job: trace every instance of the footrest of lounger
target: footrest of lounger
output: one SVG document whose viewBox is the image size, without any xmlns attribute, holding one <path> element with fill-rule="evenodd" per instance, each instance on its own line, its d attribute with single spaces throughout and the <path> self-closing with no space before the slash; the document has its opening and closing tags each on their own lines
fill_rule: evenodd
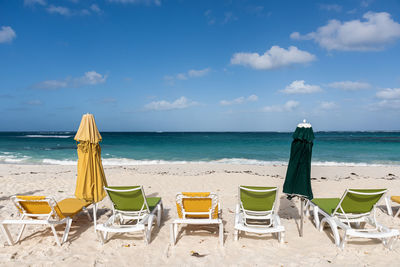
<svg viewBox="0 0 400 267">
<path fill-rule="evenodd" d="M 145 229 L 145 225 L 141 224 L 137 225 L 125 225 L 111 226 L 107 226 L 103 224 L 100 224 L 96 225 L 96 230 L 99 231 L 113 233 L 125 233 L 138 231 L 142 231 Z"/>
<path fill-rule="evenodd" d="M 400 234 L 399 230 L 395 229 L 390 229 L 389 231 L 377 232 L 379 231 L 369 232 L 363 232 L 351 229 L 346 231 L 346 234 L 350 236 L 366 238 L 371 238 L 371 239 L 375 238 L 379 239 L 384 238 L 390 238 L 395 236 L 399 236 Z"/>
<path fill-rule="evenodd" d="M 256 227 L 246 226 L 242 224 L 237 224 L 236 226 L 235 224 L 235 229 L 239 230 L 240 231 L 252 232 L 255 233 L 264 234 L 280 232 L 286 231 L 285 230 L 284 226 L 281 225 L 273 227 Z"/>
</svg>

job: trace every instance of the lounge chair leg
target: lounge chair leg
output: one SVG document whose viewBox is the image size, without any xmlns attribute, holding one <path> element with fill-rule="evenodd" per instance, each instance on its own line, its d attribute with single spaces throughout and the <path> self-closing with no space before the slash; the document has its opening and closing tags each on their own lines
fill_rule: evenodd
<svg viewBox="0 0 400 267">
<path fill-rule="evenodd" d="M 313 210 L 314 214 L 314 221 L 317 229 L 318 229 L 320 225 L 319 216 L 319 208 L 318 206 L 314 206 Z"/>
<path fill-rule="evenodd" d="M 26 224 L 23 224 L 17 237 L 16 242 L 18 243 L 20 239 L 22 236 L 24 230 L 26 226 Z"/>
<path fill-rule="evenodd" d="M 159 228 L 161 224 L 162 210 L 163 212 L 162 204 L 163 203 L 160 203 L 157 208 L 157 225 Z"/>
<path fill-rule="evenodd" d="M 91 218 L 89 210 L 85 207 L 82 208 L 82 209 L 86 214 L 90 222 L 91 220 L 92 222 L 92 218 Z"/>
<path fill-rule="evenodd" d="M 235 230 L 234 233 L 234 240 L 237 241 L 238 241 L 239 237 L 239 230 Z"/>
<path fill-rule="evenodd" d="M 400 206 L 398 210 L 394 216 L 395 217 L 399 216 L 400 212 Z"/>
<path fill-rule="evenodd" d="M 171 223 L 170 226 L 170 240 L 172 245 L 175 245 L 175 238 L 174 227 L 174 223 Z"/>
<path fill-rule="evenodd" d="M 393 216 L 393 213 L 392 208 L 390 202 L 391 204 L 390 196 L 386 195 L 385 200 L 387 211 L 390 216 Z"/>
<path fill-rule="evenodd" d="M 6 237 L 7 242 L 11 247 L 14 243 L 13 240 L 9 231 L 6 225 L 2 224 L 0 224 L 0 228 L 2 231 L 4 236 Z"/>
<path fill-rule="evenodd" d="M 72 218 L 67 218 L 66 225 L 62 240 L 62 243 L 65 243 L 67 240 L 70 229 L 72 222 Z"/>
<path fill-rule="evenodd" d="M 221 246 L 223 246 L 224 237 L 224 233 L 222 221 L 219 225 L 219 241 Z"/>
<path fill-rule="evenodd" d="M 326 217 L 322 219 L 319 226 L 319 230 L 322 231 L 324 231 L 323 230 L 325 223 L 328 223 L 332 231 L 335 241 L 335 245 L 339 247 L 340 245 L 340 238 L 338 230 L 338 227 L 335 221 L 328 219 Z"/>
<path fill-rule="evenodd" d="M 345 243 L 347 239 L 347 234 L 345 230 L 342 241 L 340 244 L 340 249 L 343 250 L 345 246 Z"/>
<path fill-rule="evenodd" d="M 309 205 L 310 201 L 308 200 L 306 201 L 305 210 L 305 216 L 308 217 L 310 216 L 310 210 L 309 212 L 310 207 L 310 203 Z"/>
<path fill-rule="evenodd" d="M 283 244 L 284 242 L 284 238 L 285 234 L 283 231 L 278 233 L 278 237 L 279 243 Z"/>
<path fill-rule="evenodd" d="M 145 234 L 146 238 L 145 238 L 148 245 L 151 241 L 151 232 L 153 223 L 154 215 L 149 215 L 148 223 L 147 228 L 147 230 L 145 228 Z M 147 232 L 147 235 L 146 233 Z"/>
<path fill-rule="evenodd" d="M 58 236 L 54 226 L 55 225 L 51 224 L 50 227 L 52 231 L 55 238 L 56 242 L 60 247 L 61 245 L 61 244 Z"/>
<path fill-rule="evenodd" d="M 176 222 L 174 225 L 174 236 L 175 242 L 176 242 L 178 234 L 178 225 Z"/>
</svg>

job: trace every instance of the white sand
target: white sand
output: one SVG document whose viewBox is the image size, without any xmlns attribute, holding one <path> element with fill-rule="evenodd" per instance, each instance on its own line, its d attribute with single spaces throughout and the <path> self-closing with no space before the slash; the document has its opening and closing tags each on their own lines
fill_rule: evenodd
<svg viewBox="0 0 400 267">
<path fill-rule="evenodd" d="M 399 260 L 400 242 L 396 243 L 393 251 L 386 250 L 379 241 L 358 239 L 350 239 L 344 251 L 335 248 L 330 230 L 320 233 L 309 219 L 305 220 L 304 237 L 298 237 L 299 207 L 298 199 L 291 203 L 281 192 L 286 170 L 286 166 L 266 166 L 194 164 L 179 165 L 127 166 L 105 166 L 105 172 L 109 185 L 144 185 L 147 196 L 161 196 L 165 206 L 162 228 L 153 230 L 151 243 L 146 246 L 141 236 L 123 235 L 113 236 L 105 245 L 101 245 L 93 229 L 93 224 L 89 222 L 85 214 L 78 215 L 74 220 L 68 241 L 61 247 L 56 246 L 50 229 L 43 227 L 29 227 L 20 243 L 10 247 L 6 243 L 4 237 L 0 236 L 0 262 L 2 266 L 28 265 L 37 266 L 49 266 L 55 263 L 62 266 L 76 264 L 80 266 L 181 265 L 243 265 L 247 266 L 262 265 L 282 266 L 367 265 L 397 265 Z M 75 188 L 76 166 L 34 165 L 0 165 L 0 213 L 1 219 L 18 216 L 16 210 L 8 198 L 15 194 L 29 194 L 53 196 L 58 200 L 72 196 Z M 280 186 L 279 214 L 286 229 L 285 243 L 281 244 L 271 236 L 242 236 L 237 243 L 233 239 L 233 226 L 235 205 L 237 201 L 237 188 L 238 184 Z M 225 223 L 225 243 L 223 248 L 219 248 L 217 233 L 212 234 L 201 231 L 190 233 L 185 231 L 181 234 L 175 247 L 169 245 L 169 222 L 177 216 L 174 202 L 175 194 L 179 191 L 212 191 L 219 194 L 223 212 L 222 217 Z M 314 166 L 312 170 L 314 197 L 340 197 L 346 188 L 389 188 L 389 194 L 400 194 L 400 167 L 328 167 Z M 389 217 L 384 209 L 384 203 L 380 203 L 380 208 L 377 212 L 378 221 L 389 227 L 400 228 L 400 218 Z M 110 204 L 106 198 L 100 204 L 100 222 L 104 222 L 110 214 Z M 200 259 L 190 255 L 190 250 L 206 255 Z M 17 230 L 12 227 L 12 233 L 16 236 Z M 58 228 L 61 235 L 64 226 Z"/>
</svg>

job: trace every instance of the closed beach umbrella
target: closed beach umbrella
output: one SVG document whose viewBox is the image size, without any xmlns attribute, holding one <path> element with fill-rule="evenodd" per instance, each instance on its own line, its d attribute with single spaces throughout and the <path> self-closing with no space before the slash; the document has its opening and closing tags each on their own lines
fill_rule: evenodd
<svg viewBox="0 0 400 267">
<path fill-rule="evenodd" d="M 303 203 L 304 199 L 313 199 L 313 194 L 312 192 L 310 175 L 311 171 L 311 162 L 314 134 L 311 125 L 304 120 L 303 123 L 299 123 L 293 135 L 293 140 L 291 146 L 291 150 L 290 157 L 285 180 L 283 188 L 283 192 L 287 194 L 289 198 L 297 196 L 301 198 L 301 217 L 300 236 L 302 236 L 303 228 Z"/>
<path fill-rule="evenodd" d="M 93 214 L 94 212 L 94 221 L 96 225 L 96 211 L 97 207 L 96 203 L 102 200 L 107 195 L 103 187 L 107 185 L 101 159 L 101 149 L 99 143 L 102 139 L 95 122 L 93 114 L 84 114 L 81 123 L 77 132 L 74 138 L 78 143 L 77 147 L 78 159 L 77 170 L 78 168 L 77 180 L 75 194 L 76 198 L 83 199 L 94 204 Z"/>
</svg>

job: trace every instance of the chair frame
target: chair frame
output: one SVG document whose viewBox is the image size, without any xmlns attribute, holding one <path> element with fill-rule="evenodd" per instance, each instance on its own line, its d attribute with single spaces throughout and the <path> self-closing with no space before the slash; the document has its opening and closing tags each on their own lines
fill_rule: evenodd
<svg viewBox="0 0 400 267">
<path fill-rule="evenodd" d="M 250 232 L 260 234 L 273 234 L 277 233 L 279 242 L 283 243 L 284 239 L 285 229 L 281 223 L 280 218 L 275 210 L 278 197 L 278 187 L 270 189 L 251 189 L 244 186 L 238 186 L 238 204 L 236 205 L 234 233 L 234 240 L 238 242 L 240 231 Z M 271 192 L 275 191 L 276 196 L 271 210 L 265 211 L 258 211 L 246 210 L 243 206 L 240 196 L 241 190 L 253 192 Z M 248 219 L 255 220 L 269 220 L 269 223 L 265 225 L 259 224 L 252 224 L 247 222 Z"/>
<path fill-rule="evenodd" d="M 139 186 L 131 189 L 116 189 L 105 187 L 104 188 L 108 196 L 111 203 L 112 209 L 112 214 L 110 218 L 103 224 L 98 224 L 96 227 L 96 231 L 98 231 L 98 235 L 102 244 L 104 244 L 107 240 L 108 233 L 121 233 L 142 232 L 146 244 L 149 244 L 151 240 L 151 232 L 153 224 L 154 219 L 156 218 L 156 224 L 159 228 L 161 224 L 161 219 L 163 211 L 163 204 L 161 200 L 153 210 L 154 211 L 150 211 L 146 198 L 144 191 L 143 186 Z M 116 192 L 132 192 L 141 190 L 144 201 L 141 210 L 137 211 L 124 211 L 116 209 L 112 200 L 109 194 L 109 191 Z M 130 221 L 135 219 L 136 223 L 133 225 L 123 225 L 124 221 Z"/>
<path fill-rule="evenodd" d="M 182 218 L 175 219 L 170 225 L 170 236 L 172 245 L 175 245 L 178 235 L 178 228 L 180 224 L 201 225 L 207 225 L 211 224 L 211 225 L 215 224 L 219 226 L 219 242 L 220 246 L 223 246 L 224 237 L 223 222 L 220 217 L 221 213 L 221 207 L 218 199 L 218 195 L 216 193 L 210 192 L 208 196 L 186 196 L 182 193 L 177 193 L 176 198 L 176 203 L 180 204 L 182 214 Z M 206 198 L 210 198 L 212 202 L 210 212 L 189 212 L 185 211 L 183 204 L 183 199 L 194 199 L 199 198 L 203 199 Z M 187 215 L 208 215 L 208 218 L 186 218 Z M 214 213 L 217 206 L 218 206 L 218 218 L 213 218 Z"/>
<path fill-rule="evenodd" d="M 358 192 L 350 189 L 346 189 L 337 206 L 331 214 L 326 213 L 315 204 L 309 200 L 306 205 L 305 213 L 308 213 L 311 207 L 313 210 L 314 220 L 316 227 L 319 231 L 323 231 L 325 224 L 328 224 L 332 230 L 336 245 L 342 249 L 344 249 L 348 237 L 374 238 L 382 240 L 384 246 L 391 250 L 395 241 L 397 240 L 400 233 L 397 229 L 391 229 L 378 223 L 376 219 L 376 205 L 384 198 L 387 191 L 386 189 L 378 192 Z M 375 203 L 371 211 L 369 212 L 357 214 L 345 213 L 341 205 L 348 193 L 363 195 L 377 195 L 382 194 L 381 198 Z M 361 223 L 365 223 L 375 227 L 371 229 L 360 229 Z M 344 232 L 342 240 L 340 240 L 340 236 L 337 228 L 341 228 Z M 357 228 L 352 228 L 351 223 L 355 223 Z M 319 215 L 324 216 L 320 222 Z"/>
<path fill-rule="evenodd" d="M 28 200 L 22 199 L 17 196 L 12 196 L 11 200 L 18 210 L 19 210 L 20 218 L 19 220 L 6 219 L 0 221 L 0 228 L 6 238 L 8 244 L 11 246 L 19 242 L 25 229 L 26 225 L 45 225 L 50 227 L 54 236 L 56 242 L 60 247 L 67 240 L 72 221 L 71 217 L 60 218 L 55 210 L 57 203 L 52 197 L 46 197 L 42 199 L 34 200 Z M 50 212 L 46 214 L 40 214 L 28 213 L 25 209 L 19 202 L 44 202 L 48 204 L 50 208 Z M 10 232 L 7 225 L 22 225 L 18 234 L 16 241 L 14 242 Z M 61 241 L 61 243 L 54 226 L 65 223 L 65 228 Z M 87 212 L 89 219 L 91 219 L 89 213 Z M 39 217 L 40 219 L 36 219 Z M 83 210 L 87 211 L 86 209 Z"/>
</svg>

